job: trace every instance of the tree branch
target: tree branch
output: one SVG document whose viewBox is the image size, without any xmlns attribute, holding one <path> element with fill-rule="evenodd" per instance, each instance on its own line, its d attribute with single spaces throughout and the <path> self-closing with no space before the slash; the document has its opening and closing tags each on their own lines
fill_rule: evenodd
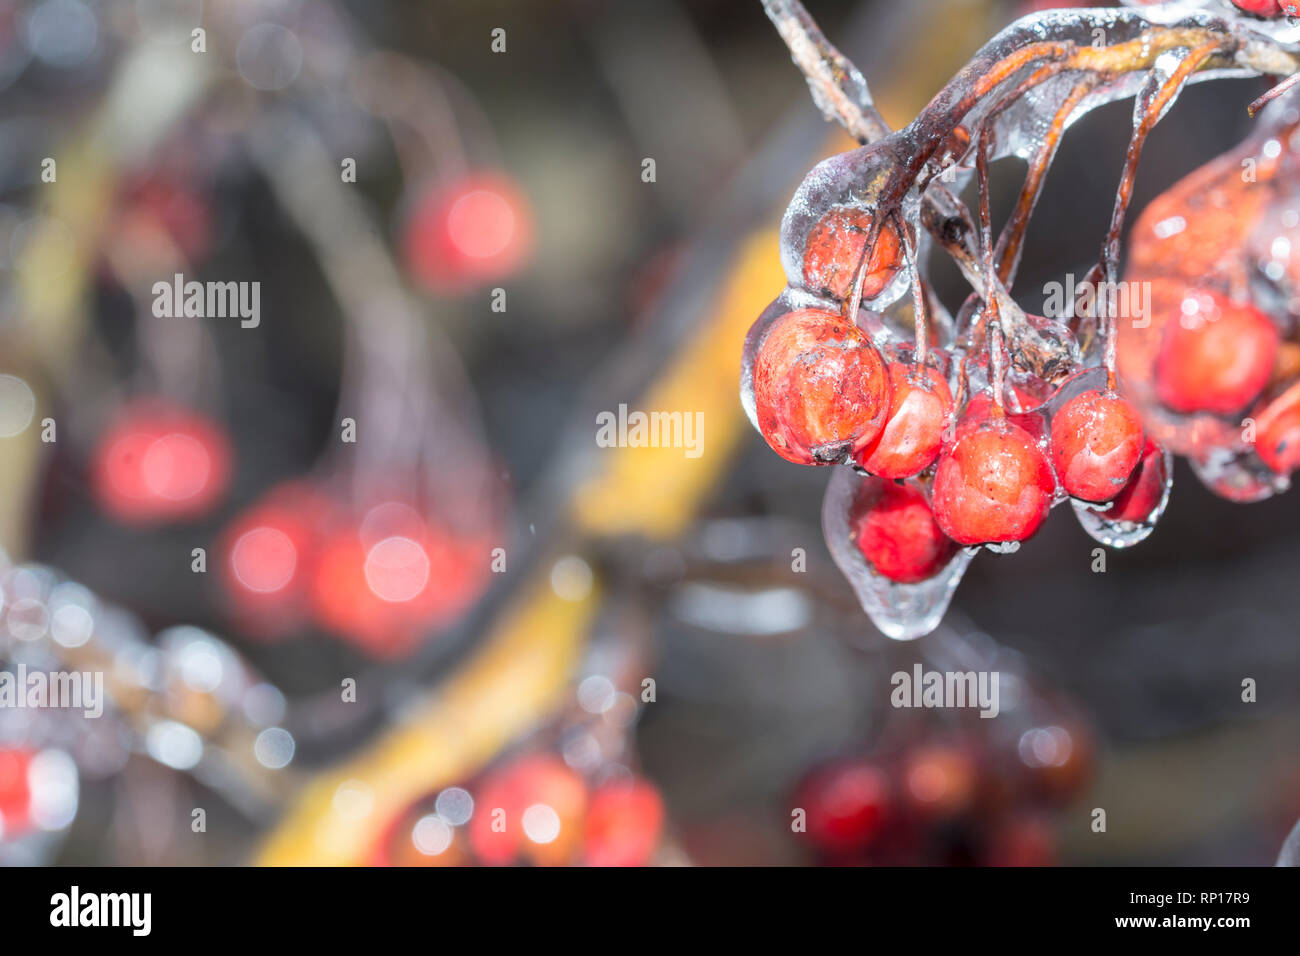
<svg viewBox="0 0 1300 956">
<path fill-rule="evenodd" d="M 865 144 L 881 140 L 892 131 L 875 107 L 866 79 L 853 63 L 830 43 L 799 0 L 763 0 L 764 9 L 790 50 L 793 61 L 805 76 L 813 98 L 828 119 L 838 121 L 860 143 Z"/>
</svg>

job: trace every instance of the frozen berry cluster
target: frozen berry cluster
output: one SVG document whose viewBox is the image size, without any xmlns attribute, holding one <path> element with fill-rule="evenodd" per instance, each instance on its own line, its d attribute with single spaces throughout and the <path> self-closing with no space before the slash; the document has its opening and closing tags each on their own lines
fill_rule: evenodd
<svg viewBox="0 0 1300 956">
<path fill-rule="evenodd" d="M 1006 553 L 1036 534 L 1054 506 L 1068 501 L 1085 531 L 1108 547 L 1128 547 L 1148 536 L 1169 500 L 1173 453 L 1185 455 L 1209 488 L 1232 500 L 1255 500 L 1284 488 L 1300 461 L 1300 169 L 1295 162 L 1300 111 L 1289 92 L 1276 96 L 1249 142 L 1167 191 L 1142 216 L 1122 279 L 1120 237 L 1144 138 L 1190 77 L 1224 47 L 1207 28 L 1206 44 L 1150 71 L 1135 111 L 1134 132 L 1101 259 L 1059 314 L 1025 314 L 1008 293 L 1037 189 L 1030 175 L 1018 210 L 995 246 L 990 223 L 987 164 L 1003 155 L 1029 157 L 1040 183 L 1057 145 L 1039 137 L 1041 118 L 1011 106 L 1047 72 L 1032 73 L 1008 94 L 978 70 L 963 74 L 907 129 L 817 165 L 798 188 L 781 224 L 781 257 L 789 285 L 749 331 L 742 361 L 741 396 L 752 422 L 777 455 L 805 466 L 840 466 L 829 484 L 823 518 L 829 548 L 879 628 L 894 639 L 915 638 L 936 626 L 969 560 L 981 547 Z M 936 244 L 952 257 L 975 291 L 952 316 L 925 284 L 925 255 Z M 979 223 L 944 185 L 948 171 L 979 174 Z M 1087 89 L 1059 85 L 1032 106 L 1056 110 L 1056 136 Z M 990 44 L 989 63 L 1016 63 L 1018 34 Z M 1136 41 L 1116 41 L 1115 56 L 1146 57 Z M 1068 45 L 1042 44 L 1044 58 L 1074 56 Z"/>
</svg>

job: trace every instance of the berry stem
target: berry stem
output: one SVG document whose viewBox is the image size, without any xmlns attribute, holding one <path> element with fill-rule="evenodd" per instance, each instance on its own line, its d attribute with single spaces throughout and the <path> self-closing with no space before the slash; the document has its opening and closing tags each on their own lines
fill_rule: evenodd
<svg viewBox="0 0 1300 956">
<path fill-rule="evenodd" d="M 851 296 L 846 304 L 845 319 L 855 324 L 860 306 L 866 276 L 870 270 L 870 265 L 874 257 L 876 244 L 881 230 L 882 222 L 880 216 L 874 216 L 865 243 L 862 249 Z"/>
<path fill-rule="evenodd" d="M 923 380 L 928 351 L 930 323 L 926 299 L 927 295 L 918 267 L 916 253 L 916 241 L 911 230 L 900 221 L 901 217 L 896 217 L 895 221 L 903 240 L 912 292 L 914 309 L 915 341 L 914 364 L 915 373 L 919 382 Z"/>
<path fill-rule="evenodd" d="M 997 295 L 998 285 L 994 267 L 988 167 L 988 156 L 990 127 L 985 126 L 980 134 L 977 149 L 977 168 L 979 201 L 980 249 L 984 269 L 985 293 L 985 321 L 988 347 L 990 351 L 991 389 L 995 416 L 1000 418 L 1004 415 L 1003 402 L 1004 368 L 1003 351 L 1003 334 Z"/>
<path fill-rule="evenodd" d="M 1259 97 L 1248 106 L 1248 113 L 1252 119 L 1270 102 L 1292 88 L 1300 79 L 1300 72 L 1292 74 L 1279 82 Z"/>
<path fill-rule="evenodd" d="M 837 121 L 861 144 L 876 142 L 888 136 L 892 131 L 875 106 L 866 79 L 853 63 L 832 45 L 799 0 L 763 0 L 764 10 L 790 51 L 792 60 L 805 76 L 816 103 L 828 105 Z"/>
<path fill-rule="evenodd" d="M 999 274 L 1004 285 L 1011 287 L 1020 261 L 1027 227 L 1045 182 L 1047 172 L 1059 147 L 1068 119 L 1078 105 L 1098 83 L 1097 77 L 1087 77 L 1074 87 L 1058 109 L 1038 151 L 1029 164 L 1025 182 L 1009 221 L 1002 231 L 998 246 Z"/>
<path fill-rule="evenodd" d="M 1145 142 L 1167 107 L 1193 74 L 1212 56 L 1223 49 L 1225 41 L 1218 36 L 1201 44 L 1189 52 L 1144 105 L 1140 93 L 1137 101 L 1139 117 L 1135 122 L 1118 188 L 1110 225 L 1102 250 L 1101 273 L 1108 290 L 1113 289 L 1117 281 L 1121 233 L 1131 199 L 1137 168 Z M 1096 296 L 1105 351 L 1105 366 L 1107 370 L 1108 389 L 1114 391 L 1117 386 L 1116 363 L 1116 316 L 1110 315 L 1106 305 L 1109 295 Z"/>
</svg>

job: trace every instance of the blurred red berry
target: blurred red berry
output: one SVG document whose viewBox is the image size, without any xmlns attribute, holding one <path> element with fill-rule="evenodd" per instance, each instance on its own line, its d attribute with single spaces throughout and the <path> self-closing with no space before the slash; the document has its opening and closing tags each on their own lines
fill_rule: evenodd
<svg viewBox="0 0 1300 956">
<path fill-rule="evenodd" d="M 940 457 L 933 487 L 933 506 L 936 522 L 956 543 L 967 545 L 1027 540 L 1037 529 L 1049 513 L 1057 485 L 1048 461 L 1027 430 L 996 416 L 961 430 L 954 446 Z"/>
<path fill-rule="evenodd" d="M 1289 474 L 1300 468 L 1300 382 L 1297 382 L 1268 404 L 1256 421 L 1256 452 L 1267 466 L 1279 474 Z"/>
<path fill-rule="evenodd" d="M 1051 425 L 1051 453 L 1057 476 L 1067 494 L 1084 501 L 1101 502 L 1111 500 L 1123 489 L 1141 458 L 1144 445 L 1144 432 L 1138 412 L 1129 401 L 1114 393 L 1091 390 L 1072 397 L 1054 416 Z"/>
<path fill-rule="evenodd" d="M 314 569 L 311 592 L 312 613 L 323 627 L 354 643 L 374 657 L 402 657 L 465 609 L 476 597 L 487 573 L 487 553 L 478 543 L 457 537 L 433 522 L 423 519 L 410 507 L 392 502 L 372 508 L 363 521 L 346 520 L 324 537 Z"/>
<path fill-rule="evenodd" d="M 955 744 L 932 744 L 918 748 L 908 755 L 903 766 L 904 790 L 909 806 L 922 817 L 946 819 L 959 815 L 969 808 L 975 796 L 978 779 L 978 770 L 973 757 L 967 749 Z"/>
<path fill-rule="evenodd" d="M 1223 415 L 1235 414 L 1250 405 L 1269 382 L 1279 344 L 1279 333 L 1271 318 L 1250 304 L 1236 302 L 1212 292 L 1189 290 L 1183 298 L 1182 313 L 1166 322 L 1156 364 L 1157 395 L 1168 408 L 1181 413 L 1204 412 Z"/>
<path fill-rule="evenodd" d="M 124 408 L 102 437 L 92 456 L 91 477 L 93 492 L 101 507 L 112 517 L 130 525 L 201 518 L 225 493 L 230 475 L 232 452 L 222 426 L 196 413 L 158 401 L 141 401 Z"/>
<path fill-rule="evenodd" d="M 326 498 L 304 483 L 292 482 L 273 489 L 231 521 L 220 542 L 222 582 L 236 617 L 255 636 L 278 636 L 301 626 L 308 609 L 308 598 L 320 530 L 326 524 L 330 506 Z"/>
<path fill-rule="evenodd" d="M 928 367 L 920 378 L 911 363 L 891 362 L 888 368 L 892 385 L 892 395 L 889 416 L 880 435 L 855 456 L 858 463 L 869 472 L 884 478 L 904 478 L 916 475 L 932 464 L 940 451 L 944 434 L 953 413 L 953 399 L 947 383 L 937 370 Z"/>
<path fill-rule="evenodd" d="M 29 778 L 29 771 L 36 752 L 20 748 L 0 748 L 0 841 L 19 836 L 30 827 L 31 799 L 32 795 Z"/>
<path fill-rule="evenodd" d="M 582 839 L 582 825 L 588 802 L 587 788 L 581 777 L 560 758 L 551 754 L 537 754 L 524 757 L 491 773 L 476 796 L 474 811 L 469 823 L 470 845 L 479 862 L 488 865 L 507 865 L 524 856 L 538 865 L 562 865 L 571 861 Z"/>
<path fill-rule="evenodd" d="M 851 855 L 867 848 L 881 835 L 893 816 L 894 800 L 890 779 L 882 769 L 863 761 L 847 759 L 816 770 L 800 785 L 795 797 L 795 806 L 805 811 L 808 837 L 824 852 L 835 856 Z"/>
<path fill-rule="evenodd" d="M 194 263 L 206 258 L 212 244 L 212 216 L 208 203 L 198 191 L 170 174 L 155 173 L 139 177 L 128 183 L 122 193 L 114 229 L 118 237 L 139 249 L 150 248 L 159 250 L 160 257 L 167 256 L 166 249 L 158 249 L 160 243 L 174 246 L 186 262 Z"/>
<path fill-rule="evenodd" d="M 947 536 L 938 525 L 923 494 L 914 487 L 885 482 L 877 493 L 867 484 L 854 502 L 854 513 L 851 519 L 857 545 L 867 563 L 882 576 L 899 583 L 916 583 L 932 577 L 946 566 L 958 549 L 958 545 Z"/>
<path fill-rule="evenodd" d="M 999 867 L 1043 867 L 1055 865 L 1057 855 L 1056 841 L 1051 829 L 1046 822 L 1036 817 L 1010 820 L 996 828 L 990 835 L 987 846 L 987 865 Z"/>
<path fill-rule="evenodd" d="M 436 292 L 455 293 L 507 277 L 524 264 L 532 250 L 533 228 L 530 207 L 524 194 L 512 180 L 500 173 L 475 173 L 450 183 L 435 184 L 420 193 L 403 226 L 401 243 L 407 267 L 416 281 Z"/>
<path fill-rule="evenodd" d="M 830 464 L 862 448 L 880 434 L 889 410 L 891 387 L 882 356 L 859 328 L 833 312 L 808 309 L 786 314 L 775 321 L 762 342 L 754 367 L 754 392 L 760 429 L 771 447 L 786 459 L 801 464 Z"/>
<path fill-rule="evenodd" d="M 663 802 L 656 788 L 643 779 L 613 781 L 596 788 L 585 820 L 583 860 L 590 866 L 643 866 L 649 863 L 659 843 L 664 817 Z"/>
</svg>

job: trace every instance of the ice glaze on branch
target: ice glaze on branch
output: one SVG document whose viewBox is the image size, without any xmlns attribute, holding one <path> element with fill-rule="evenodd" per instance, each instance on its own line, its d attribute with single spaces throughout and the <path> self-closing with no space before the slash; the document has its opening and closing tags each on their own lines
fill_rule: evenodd
<svg viewBox="0 0 1300 956">
<path fill-rule="evenodd" d="M 892 134 L 875 109 L 864 76 L 827 41 L 799 0 L 764 0 L 764 6 L 808 81 L 815 101 L 863 144 L 875 143 L 896 160 L 875 192 L 875 226 L 901 215 L 904 199 L 914 189 L 922 192 L 920 222 L 952 258 L 978 295 L 987 300 L 990 280 L 996 287 L 992 294 L 1014 360 L 1041 373 L 1071 364 L 1067 344 L 1039 335 L 1006 293 L 1018 263 L 1026 229 L 1048 168 L 1066 127 L 1087 110 L 1138 93 L 1129 76 L 1153 70 L 1165 54 L 1187 54 L 1169 88 L 1170 95 L 1208 70 L 1287 76 L 1300 70 L 1300 51 L 1268 36 L 1249 20 L 1192 11 L 1175 4 L 1137 9 L 1066 10 L 1028 16 L 1012 24 L 987 43 L 908 126 Z M 1037 88 L 1067 74 L 1077 79 L 1063 99 L 1048 102 L 1053 112 L 1045 139 L 1029 162 L 1029 171 L 1017 205 L 996 246 L 997 269 L 991 280 L 980 266 L 971 216 L 935 179 L 946 169 L 968 158 L 950 147 L 958 127 L 981 130 L 978 139 L 992 134 L 996 117 Z M 1144 115 L 1142 137 L 1158 120 L 1169 97 L 1158 97 Z M 1137 156 L 1131 154 L 1123 182 L 1130 183 Z M 1098 28 L 1106 43 L 1094 46 Z"/>
<path fill-rule="evenodd" d="M 764 9 L 790 50 L 793 61 L 805 75 L 814 100 L 830 119 L 836 119 L 859 143 L 866 144 L 880 140 L 892 131 L 875 107 L 865 78 L 855 65 L 830 43 L 799 0 L 763 0 Z"/>
</svg>

